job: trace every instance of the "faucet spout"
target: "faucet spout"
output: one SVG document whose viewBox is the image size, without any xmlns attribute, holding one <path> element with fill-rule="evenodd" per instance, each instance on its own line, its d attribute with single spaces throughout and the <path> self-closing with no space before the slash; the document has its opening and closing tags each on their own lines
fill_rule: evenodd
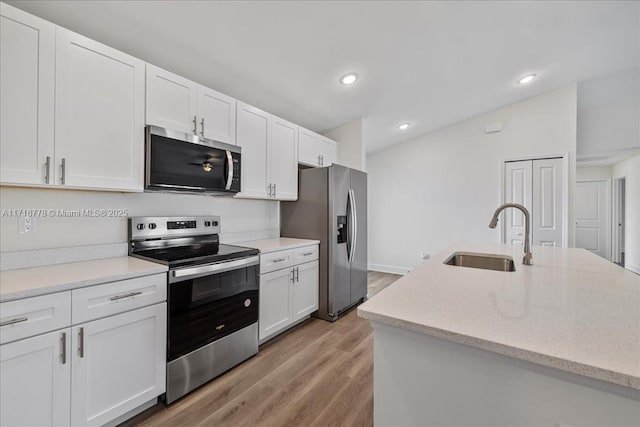
<svg viewBox="0 0 640 427">
<path fill-rule="evenodd" d="M 505 203 L 497 208 L 489 224 L 489 228 L 495 228 L 497 225 L 500 213 L 507 208 L 515 208 L 521 210 L 525 217 L 525 229 L 524 250 L 523 265 L 532 265 L 532 257 L 530 245 L 530 214 L 526 207 L 520 204 L 512 203 Z"/>
</svg>

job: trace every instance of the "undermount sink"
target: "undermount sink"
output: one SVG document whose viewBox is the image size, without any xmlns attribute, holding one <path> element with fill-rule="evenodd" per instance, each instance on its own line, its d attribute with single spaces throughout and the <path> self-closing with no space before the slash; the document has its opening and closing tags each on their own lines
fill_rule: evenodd
<svg viewBox="0 0 640 427">
<path fill-rule="evenodd" d="M 474 268 L 499 271 L 508 272 L 515 272 L 515 264 L 512 257 L 505 255 L 486 254 L 482 253 L 464 252 L 454 252 L 443 264 L 454 266 Z"/>
</svg>

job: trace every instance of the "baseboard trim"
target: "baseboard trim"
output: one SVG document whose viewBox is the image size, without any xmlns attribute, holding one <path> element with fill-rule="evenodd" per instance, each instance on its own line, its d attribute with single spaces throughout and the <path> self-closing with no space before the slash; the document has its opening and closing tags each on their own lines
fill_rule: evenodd
<svg viewBox="0 0 640 427">
<path fill-rule="evenodd" d="M 632 265 L 626 265 L 625 267 L 626 269 L 631 271 L 635 273 L 640 275 L 640 266 Z"/>
<path fill-rule="evenodd" d="M 394 274 L 405 275 L 413 271 L 413 268 L 394 266 L 375 264 L 369 264 L 367 268 L 371 271 L 374 271 Z"/>
</svg>

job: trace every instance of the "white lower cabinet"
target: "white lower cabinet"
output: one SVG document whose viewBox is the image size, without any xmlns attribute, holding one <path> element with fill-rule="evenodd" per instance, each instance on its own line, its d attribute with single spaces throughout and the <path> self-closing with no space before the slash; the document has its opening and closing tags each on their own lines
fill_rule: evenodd
<svg viewBox="0 0 640 427">
<path fill-rule="evenodd" d="M 0 346 L 0 426 L 95 426 L 110 423 L 164 394 L 166 385 L 166 333 L 167 315 L 166 292 L 157 286 L 165 276 L 161 274 L 104 284 L 75 290 L 0 303 L 0 336 L 3 340 Z M 103 307 L 104 295 L 110 296 L 111 306 L 98 310 L 87 310 L 87 302 Z"/>
<path fill-rule="evenodd" d="M 166 312 L 166 304 L 163 303 L 72 327 L 73 355 L 72 360 L 71 421 L 72 426 L 89 425 L 102 425 L 130 411 L 165 392 Z"/>
<path fill-rule="evenodd" d="M 319 277 L 319 261 L 315 261 L 297 266 L 295 272 L 296 280 L 293 284 L 293 296 L 292 300 L 293 308 L 293 320 L 295 321 L 303 318 L 309 315 L 318 309 Z"/>
<path fill-rule="evenodd" d="M 283 331 L 296 322 L 308 316 L 318 309 L 319 279 L 319 265 L 317 260 L 308 260 L 308 262 L 291 265 L 283 265 L 283 268 L 260 275 L 259 339 L 261 343 Z M 275 260 L 293 258 L 293 250 L 287 250 L 261 255 L 261 271 L 273 269 L 273 267 L 269 260 L 276 256 Z M 309 247 L 309 253 L 317 254 L 317 245 Z"/>
<path fill-rule="evenodd" d="M 0 346 L 0 425 L 9 427 L 56 426 L 70 426 L 70 381 L 71 377 L 70 342 L 70 328 L 33 337 Z"/>
</svg>

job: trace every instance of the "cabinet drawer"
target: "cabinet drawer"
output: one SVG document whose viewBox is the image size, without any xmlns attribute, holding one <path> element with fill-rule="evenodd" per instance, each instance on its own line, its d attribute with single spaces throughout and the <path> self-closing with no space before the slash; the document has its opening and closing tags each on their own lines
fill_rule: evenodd
<svg viewBox="0 0 640 427">
<path fill-rule="evenodd" d="M 6 343 L 58 329 L 67 327 L 71 325 L 71 292 L 62 292 L 52 294 L 0 303 L 0 344 Z"/>
<path fill-rule="evenodd" d="M 289 267 L 293 265 L 293 250 L 284 250 L 260 255 L 260 273 L 262 274 L 281 269 Z"/>
<path fill-rule="evenodd" d="M 294 265 L 308 262 L 313 261 L 318 259 L 319 251 L 319 245 L 313 245 L 311 246 L 303 247 L 294 249 Z"/>
<path fill-rule="evenodd" d="M 148 276 L 79 289 L 72 291 L 73 320 L 74 324 L 86 322 L 91 320 L 116 314 L 164 301 L 166 301 L 167 289 L 167 279 L 165 273 Z"/>
</svg>

